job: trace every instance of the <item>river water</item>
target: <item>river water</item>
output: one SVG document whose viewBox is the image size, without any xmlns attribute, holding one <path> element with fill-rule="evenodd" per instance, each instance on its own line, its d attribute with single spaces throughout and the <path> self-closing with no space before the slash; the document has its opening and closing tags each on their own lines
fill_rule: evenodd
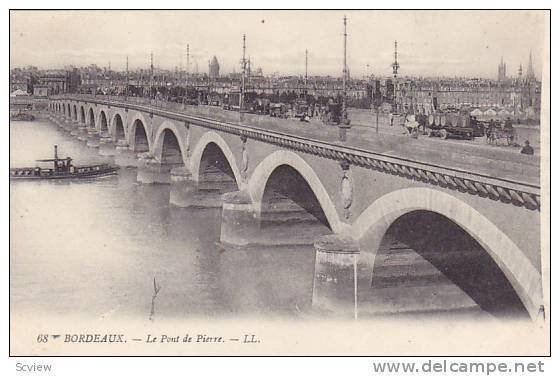
<svg viewBox="0 0 560 376">
<path fill-rule="evenodd" d="M 10 227 L 11 313 L 32 314 L 76 315 L 82 317 L 149 318 L 155 281 L 161 288 L 155 301 L 155 317 L 173 318 L 221 316 L 291 316 L 310 310 L 312 293 L 315 253 L 312 246 L 258 248 L 242 250 L 224 249 L 219 243 L 221 210 L 177 208 L 169 205 L 170 185 L 145 185 L 136 183 L 136 168 L 122 168 L 117 176 L 91 181 L 23 181 L 10 183 Z M 35 165 L 34 159 L 51 158 L 54 144 L 58 144 L 59 156 L 72 156 L 76 164 L 113 161 L 113 157 L 101 157 L 96 149 L 87 147 L 49 122 L 14 122 L 10 124 L 11 150 L 10 167 Z"/>
</svg>

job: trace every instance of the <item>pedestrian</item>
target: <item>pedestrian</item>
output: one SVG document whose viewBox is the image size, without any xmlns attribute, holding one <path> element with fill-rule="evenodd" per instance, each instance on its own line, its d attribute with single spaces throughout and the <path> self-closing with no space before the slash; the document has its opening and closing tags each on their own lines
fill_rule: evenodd
<svg viewBox="0 0 560 376">
<path fill-rule="evenodd" d="M 521 154 L 532 155 L 534 154 L 534 150 L 530 145 L 529 139 L 525 141 L 525 145 L 521 150 Z"/>
</svg>

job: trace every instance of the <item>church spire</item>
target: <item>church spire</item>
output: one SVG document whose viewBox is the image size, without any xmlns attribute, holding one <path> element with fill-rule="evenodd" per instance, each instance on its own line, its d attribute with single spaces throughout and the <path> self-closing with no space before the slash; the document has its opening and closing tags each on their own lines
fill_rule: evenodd
<svg viewBox="0 0 560 376">
<path fill-rule="evenodd" d="M 532 55 L 532 50 L 530 50 L 528 66 L 527 65 L 526 79 L 529 80 L 535 80 L 535 76 L 533 68 Z"/>
<path fill-rule="evenodd" d="M 498 68 L 498 80 L 501 81 L 505 81 L 507 73 L 506 72 L 506 64 L 504 63 L 503 56 L 501 56 L 501 60 L 499 65 Z"/>
</svg>

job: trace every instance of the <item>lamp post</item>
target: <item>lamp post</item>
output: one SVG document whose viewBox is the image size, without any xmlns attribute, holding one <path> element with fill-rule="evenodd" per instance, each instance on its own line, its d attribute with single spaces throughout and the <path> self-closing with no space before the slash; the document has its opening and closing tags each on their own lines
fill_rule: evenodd
<svg viewBox="0 0 560 376">
<path fill-rule="evenodd" d="M 128 101 L 129 81 L 129 64 L 128 55 L 126 58 L 126 81 L 125 96 L 125 100 Z"/>
<path fill-rule="evenodd" d="M 307 88 L 308 80 L 308 51 L 306 48 L 305 53 L 305 72 L 304 89 L 304 93 L 305 103 L 307 106 L 307 96 L 308 86 Z"/>
<path fill-rule="evenodd" d="M 344 16 L 343 21 L 344 27 L 343 50 L 343 63 L 342 98 L 341 118 L 339 124 L 339 139 L 342 143 L 346 141 L 346 135 L 347 131 L 350 127 L 350 120 L 348 119 L 346 98 L 347 94 L 346 89 L 347 71 L 347 29 L 346 31 L 347 23 L 347 18 L 348 17 Z"/>
<path fill-rule="evenodd" d="M 245 90 L 245 86 L 246 64 L 246 36 L 247 35 L 243 34 L 243 53 L 241 62 L 242 66 L 241 86 L 240 91 L 239 105 L 239 109 L 240 113 L 243 112 L 244 102 Z"/>
</svg>

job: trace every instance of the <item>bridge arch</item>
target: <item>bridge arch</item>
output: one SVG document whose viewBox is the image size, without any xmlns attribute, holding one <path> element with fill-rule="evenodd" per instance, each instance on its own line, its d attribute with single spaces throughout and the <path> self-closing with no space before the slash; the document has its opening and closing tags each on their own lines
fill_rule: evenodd
<svg viewBox="0 0 560 376">
<path fill-rule="evenodd" d="M 109 126 L 109 133 L 115 141 L 123 139 L 126 140 L 127 136 L 126 137 L 127 131 L 125 125 L 125 121 L 123 120 L 123 116 L 119 112 L 115 113 Z"/>
<path fill-rule="evenodd" d="M 99 114 L 98 115 L 98 123 L 99 131 L 104 132 L 102 131 L 108 132 L 109 128 L 108 123 L 107 116 L 104 110 L 100 110 Z"/>
<path fill-rule="evenodd" d="M 95 112 L 94 111 L 92 107 L 89 107 L 87 114 L 87 123 L 88 127 L 95 128 L 96 126 Z"/>
<path fill-rule="evenodd" d="M 80 122 L 81 124 L 85 124 L 86 122 L 86 118 L 84 106 L 80 106 Z"/>
<path fill-rule="evenodd" d="M 384 195 L 371 204 L 357 219 L 352 226 L 352 236 L 359 241 L 362 252 L 372 257 L 365 261 L 372 266 L 383 238 L 388 229 L 396 220 L 405 215 L 417 211 L 425 211 L 439 214 L 457 225 L 475 240 L 495 262 L 515 291 L 531 317 L 537 318 L 542 301 L 541 275 L 537 269 L 513 241 L 488 219 L 475 209 L 461 200 L 444 192 L 434 189 L 422 187 L 401 189 Z"/>
<path fill-rule="evenodd" d="M 161 162 L 164 162 L 165 158 L 166 146 L 168 142 L 177 143 L 179 150 L 182 162 L 186 167 L 188 164 L 188 160 L 186 151 L 184 129 L 183 131 L 172 122 L 166 121 L 161 124 L 157 131 L 153 145 L 153 154 L 156 159 Z"/>
<path fill-rule="evenodd" d="M 127 138 L 128 136 L 128 143 L 132 146 L 132 150 L 139 152 L 143 152 L 147 151 L 152 150 L 152 144 L 151 129 L 148 123 L 142 114 L 137 113 L 132 118 L 129 124 Z"/>
<path fill-rule="evenodd" d="M 204 152 L 210 144 L 215 144 L 225 157 L 232 171 L 237 186 L 240 187 L 242 181 L 240 172 L 234 155 L 226 141 L 217 133 L 213 131 L 210 131 L 203 134 L 203 135 L 199 140 L 194 149 L 190 161 L 190 169 L 193 179 L 198 182 L 200 175 L 200 170 L 202 161 L 202 157 Z"/>
<path fill-rule="evenodd" d="M 75 105 L 73 105 L 73 120 L 76 121 L 78 120 L 77 106 Z"/>
<path fill-rule="evenodd" d="M 71 109 L 70 103 L 67 103 L 67 116 L 70 120 L 72 118 Z"/>
<path fill-rule="evenodd" d="M 266 185 L 274 171 L 281 166 L 288 166 L 297 172 L 307 183 L 318 202 L 325 216 L 329 226 L 334 233 L 345 233 L 348 229 L 348 225 L 341 221 L 339 217 L 335 206 L 331 199 L 329 194 L 316 173 L 311 166 L 297 154 L 291 151 L 279 150 L 266 157 L 255 169 L 248 183 L 248 191 L 255 205 L 255 211 L 260 214 L 261 212 Z"/>
</svg>

